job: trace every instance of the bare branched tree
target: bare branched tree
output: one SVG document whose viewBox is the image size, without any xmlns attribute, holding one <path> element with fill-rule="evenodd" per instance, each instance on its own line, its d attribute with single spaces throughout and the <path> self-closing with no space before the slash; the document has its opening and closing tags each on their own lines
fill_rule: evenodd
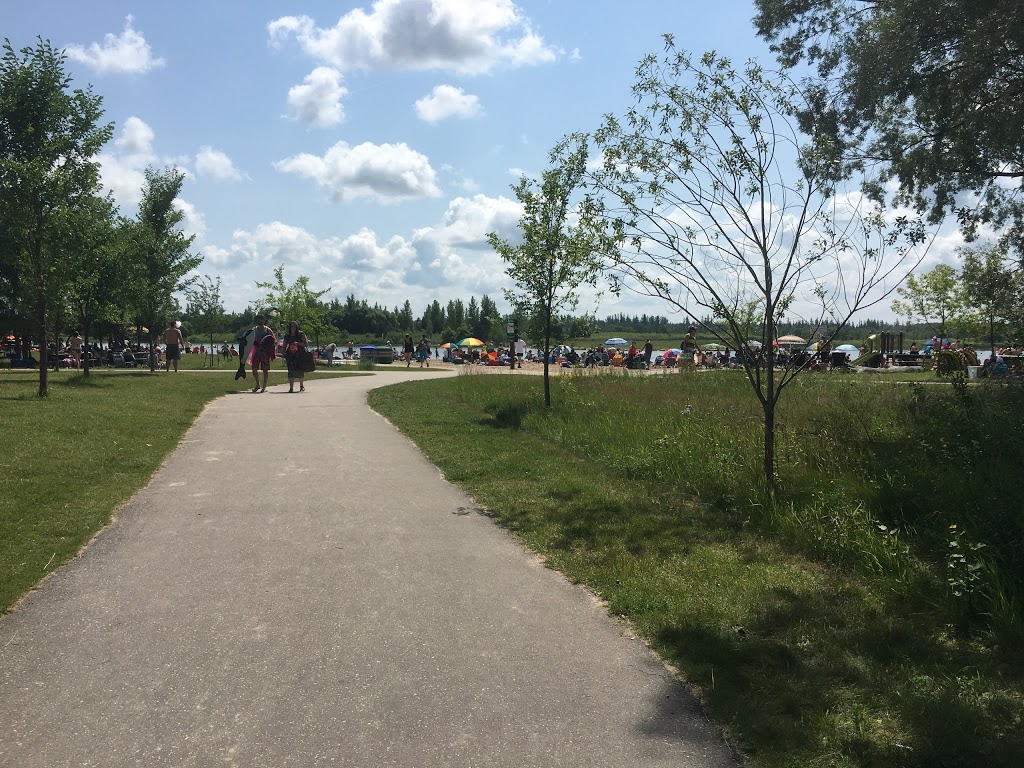
<svg viewBox="0 0 1024 768">
<path fill-rule="evenodd" d="M 853 314 L 885 299 L 920 261 L 925 235 L 919 222 L 895 216 L 890 222 L 860 194 L 836 196 L 839 163 L 830 145 L 800 136 L 795 117 L 799 93 L 783 79 L 774 80 L 753 62 L 738 72 L 729 61 L 710 52 L 695 62 L 667 36 L 663 56 L 648 56 L 638 66 L 634 106 L 621 118 L 609 115 L 593 139 L 603 154 L 602 166 L 592 172 L 590 188 L 601 191 L 609 235 L 605 248 L 614 290 L 628 290 L 662 299 L 669 307 L 694 319 L 704 332 L 738 353 L 764 414 L 764 473 L 767 489 L 775 490 L 774 447 L 776 406 L 787 385 L 808 366 L 807 355 L 795 354 L 781 361 L 775 350 L 776 329 L 782 318 L 803 319 L 829 342 Z"/>
</svg>

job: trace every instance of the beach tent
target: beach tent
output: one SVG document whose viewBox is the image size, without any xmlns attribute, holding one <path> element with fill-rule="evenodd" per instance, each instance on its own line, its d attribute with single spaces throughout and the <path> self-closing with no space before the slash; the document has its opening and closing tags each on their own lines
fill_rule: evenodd
<svg viewBox="0 0 1024 768">
<path fill-rule="evenodd" d="M 629 342 L 625 339 L 620 337 L 616 337 L 608 339 L 604 342 L 603 346 L 619 346 L 628 345 Z"/>
</svg>

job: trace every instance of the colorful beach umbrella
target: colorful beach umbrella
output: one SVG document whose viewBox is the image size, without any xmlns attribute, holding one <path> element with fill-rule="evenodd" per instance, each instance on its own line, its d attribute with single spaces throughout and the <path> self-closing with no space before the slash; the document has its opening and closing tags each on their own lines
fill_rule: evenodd
<svg viewBox="0 0 1024 768">
<path fill-rule="evenodd" d="M 460 347 L 481 347 L 485 346 L 485 342 L 473 337 L 467 337 L 457 342 L 455 346 Z"/>
<path fill-rule="evenodd" d="M 806 339 L 795 335 L 785 335 L 779 337 L 777 341 L 779 345 L 802 345 L 806 344 Z"/>
</svg>

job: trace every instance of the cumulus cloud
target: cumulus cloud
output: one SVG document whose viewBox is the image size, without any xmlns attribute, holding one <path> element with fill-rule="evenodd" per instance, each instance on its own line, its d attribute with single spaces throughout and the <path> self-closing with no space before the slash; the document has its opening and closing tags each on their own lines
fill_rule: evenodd
<svg viewBox="0 0 1024 768">
<path fill-rule="evenodd" d="M 225 274 L 223 294 L 229 306 L 243 306 L 262 297 L 253 285 L 256 280 L 270 280 L 275 267 L 284 264 L 287 281 L 306 274 L 317 291 L 329 288 L 336 297 L 352 293 L 360 299 L 393 307 L 408 298 L 417 311 L 431 301 L 448 297 L 488 294 L 498 298 L 508 281 L 504 263 L 486 243 L 486 234 L 494 230 L 507 239 L 516 237 L 522 204 L 504 197 L 478 195 L 453 199 L 436 225 L 418 229 L 409 238 L 398 235 L 386 238 L 366 227 L 345 236 L 320 237 L 303 228 L 279 221 L 266 222 L 250 230 L 236 229 L 229 245 L 208 245 L 201 248 L 207 265 Z"/>
<path fill-rule="evenodd" d="M 142 34 L 132 27 L 133 17 L 129 15 L 125 20 L 124 29 L 120 36 L 109 33 L 105 36 L 102 44 L 94 42 L 87 46 L 72 44 L 65 47 L 65 53 L 70 60 L 80 62 L 99 73 L 128 74 L 143 74 L 165 65 L 165 59 L 153 57 L 152 50 Z"/>
<path fill-rule="evenodd" d="M 420 99 L 415 102 L 416 113 L 420 119 L 430 123 L 435 123 L 450 117 L 473 118 L 483 116 L 483 110 L 477 96 L 465 93 L 462 89 L 449 85 L 439 85 L 432 90 L 431 94 Z"/>
<path fill-rule="evenodd" d="M 173 202 L 174 207 L 183 214 L 182 230 L 186 236 L 194 236 L 199 240 L 204 239 L 206 232 L 206 227 L 205 216 L 197 210 L 194 205 L 180 198 L 176 198 Z"/>
<path fill-rule="evenodd" d="M 395 203 L 407 200 L 438 197 L 441 193 L 436 182 L 436 174 L 427 157 L 409 147 L 405 143 L 376 145 L 371 143 L 364 143 L 353 147 L 342 141 L 334 145 L 322 156 L 303 153 L 275 163 L 275 168 L 283 172 L 292 173 L 312 179 L 328 190 L 333 200 L 346 202 L 359 198 L 365 198 L 383 203 Z"/>
<path fill-rule="evenodd" d="M 218 180 L 238 180 L 242 178 L 240 171 L 236 168 L 228 155 L 209 146 L 203 146 L 195 158 L 195 170 L 198 175 L 211 177 Z"/>
<path fill-rule="evenodd" d="M 415 230 L 413 242 L 429 242 L 447 245 L 477 248 L 489 248 L 486 237 L 489 232 L 496 232 L 503 237 L 509 237 L 518 230 L 518 223 L 523 211 L 521 203 L 502 196 L 495 198 L 480 194 L 470 197 L 458 197 L 451 201 L 439 225 Z"/>
<path fill-rule="evenodd" d="M 130 116 L 125 122 L 119 135 L 115 140 L 115 146 L 125 157 L 140 157 L 147 158 L 152 155 L 152 146 L 155 135 L 151 127 L 138 117 Z"/>
<path fill-rule="evenodd" d="M 479 194 L 470 198 L 464 197 L 456 198 L 451 201 L 441 221 L 437 226 L 418 229 L 413 233 L 412 244 L 416 247 L 418 270 L 409 273 L 407 279 L 410 283 L 427 288 L 437 288 L 443 286 L 462 286 L 465 293 L 499 293 L 505 282 L 505 263 L 492 251 L 485 236 L 492 231 L 507 239 L 514 239 L 518 230 L 518 221 L 522 214 L 521 204 L 502 196 L 494 198 Z"/>
<path fill-rule="evenodd" d="M 483 74 L 499 66 L 517 67 L 554 61 L 557 54 L 533 29 L 531 23 L 510 0 L 376 0 L 369 11 L 359 8 L 343 15 L 333 27 L 319 27 L 310 16 L 284 16 L 267 24 L 271 43 L 278 46 L 293 37 L 305 53 L 344 71 L 356 69 L 446 70 L 467 74 Z"/>
<path fill-rule="evenodd" d="M 345 117 L 341 99 L 348 92 L 342 85 L 342 73 L 331 67 L 317 67 L 305 78 L 303 83 L 289 88 L 288 101 L 291 117 L 302 122 L 319 127 L 329 127 L 343 122 Z"/>
<path fill-rule="evenodd" d="M 153 148 L 155 134 L 149 125 L 136 116 L 131 116 L 124 123 L 113 144 L 115 150 L 101 152 L 97 158 L 100 164 L 102 183 L 114 196 L 120 206 L 136 206 L 141 199 L 142 189 L 145 183 L 144 169 L 157 161 Z"/>
</svg>

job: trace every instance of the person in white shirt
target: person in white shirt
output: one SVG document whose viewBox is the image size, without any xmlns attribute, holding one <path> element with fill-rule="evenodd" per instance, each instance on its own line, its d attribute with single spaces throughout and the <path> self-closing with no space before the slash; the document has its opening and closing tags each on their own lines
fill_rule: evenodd
<svg viewBox="0 0 1024 768">
<path fill-rule="evenodd" d="M 520 338 L 517 338 L 514 343 L 514 349 L 518 364 L 518 368 L 522 368 L 522 361 L 526 351 L 526 345 L 524 340 Z"/>
</svg>

